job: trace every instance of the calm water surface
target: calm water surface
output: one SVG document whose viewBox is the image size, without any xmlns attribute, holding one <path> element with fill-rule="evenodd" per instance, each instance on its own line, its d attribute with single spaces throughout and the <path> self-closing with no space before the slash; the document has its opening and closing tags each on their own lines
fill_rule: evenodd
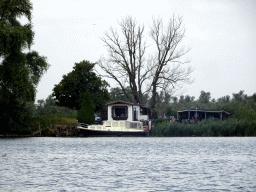
<svg viewBox="0 0 256 192">
<path fill-rule="evenodd" d="M 121 138 L 22 138 L 0 139 L 0 191 L 207 191 L 256 191 L 256 137 L 244 138 L 236 137 L 226 138 Z M 8 153 L 5 157 L 2 154 Z"/>
</svg>

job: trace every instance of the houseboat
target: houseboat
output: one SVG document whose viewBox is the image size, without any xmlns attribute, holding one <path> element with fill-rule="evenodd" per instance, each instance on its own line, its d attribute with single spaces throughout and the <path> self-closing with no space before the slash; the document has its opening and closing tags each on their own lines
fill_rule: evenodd
<svg viewBox="0 0 256 192">
<path fill-rule="evenodd" d="M 117 101 L 107 104 L 107 120 L 103 121 L 103 125 L 87 125 L 80 123 L 77 128 L 79 132 L 86 136 L 147 136 L 151 127 L 151 114 L 150 109 L 141 104 L 121 101 Z"/>
</svg>

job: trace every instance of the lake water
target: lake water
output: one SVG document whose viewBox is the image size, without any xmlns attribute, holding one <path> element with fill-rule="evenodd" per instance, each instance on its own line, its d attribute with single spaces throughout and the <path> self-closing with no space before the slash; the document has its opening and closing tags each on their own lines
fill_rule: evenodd
<svg viewBox="0 0 256 192">
<path fill-rule="evenodd" d="M 112 191 L 213 191 L 256 191 L 256 137 L 239 137 L 223 138 L 225 137 L 154 138 L 149 137 L 143 138 L 123 137 L 93 138 L 57 138 L 43 137 L 41 138 L 22 138 L 0 139 L 0 191 Z M 3 156 L 6 152 L 7 156 Z"/>
</svg>

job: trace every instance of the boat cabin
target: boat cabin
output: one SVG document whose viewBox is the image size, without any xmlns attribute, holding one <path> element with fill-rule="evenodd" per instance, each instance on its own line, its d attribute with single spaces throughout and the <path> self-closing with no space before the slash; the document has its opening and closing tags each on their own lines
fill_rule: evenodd
<svg viewBox="0 0 256 192">
<path fill-rule="evenodd" d="M 151 114 L 150 109 L 146 107 L 143 105 L 136 103 L 121 101 L 116 101 L 107 104 L 107 120 L 110 121 L 118 120 L 127 121 L 148 121 L 152 118 L 150 116 Z"/>
<path fill-rule="evenodd" d="M 230 115 L 231 114 L 223 110 L 216 110 L 198 109 L 188 109 L 186 110 L 181 110 L 177 111 L 177 120 L 181 122 L 182 121 L 190 122 L 192 123 L 199 120 L 211 118 L 218 120 L 217 119 L 223 120 L 225 118 L 229 118 Z"/>
</svg>

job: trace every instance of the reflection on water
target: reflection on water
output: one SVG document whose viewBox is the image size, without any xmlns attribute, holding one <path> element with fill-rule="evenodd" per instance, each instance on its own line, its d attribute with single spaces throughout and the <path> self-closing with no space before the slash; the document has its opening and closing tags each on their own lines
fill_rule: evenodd
<svg viewBox="0 0 256 192">
<path fill-rule="evenodd" d="M 207 190 L 214 191 L 256 191 L 256 137 L 244 138 L 235 137 L 229 138 L 117 138 L 28 138 L 0 139 L 0 191 L 103 191 L 203 191 Z M 3 156 L 6 152 L 7 156 Z"/>
</svg>

